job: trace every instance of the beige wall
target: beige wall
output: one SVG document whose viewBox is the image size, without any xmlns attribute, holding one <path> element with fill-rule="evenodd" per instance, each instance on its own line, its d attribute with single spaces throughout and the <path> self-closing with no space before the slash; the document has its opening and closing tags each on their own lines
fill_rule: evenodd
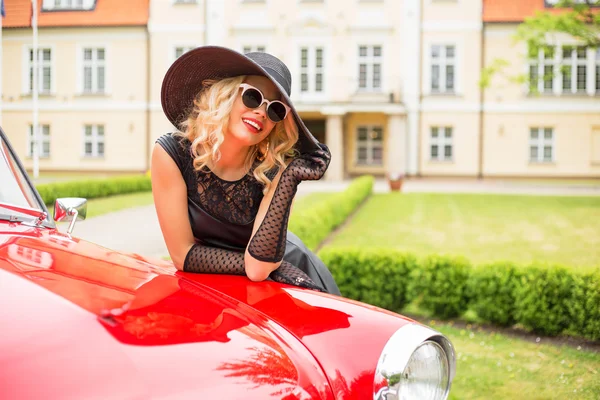
<svg viewBox="0 0 600 400">
<path fill-rule="evenodd" d="M 528 64 L 525 44 L 513 44 L 512 35 L 516 32 L 517 24 L 486 24 L 485 35 L 485 64 L 489 66 L 497 59 L 508 61 L 508 65 L 502 72 L 495 75 L 485 92 L 484 143 L 484 158 L 483 171 L 486 176 L 531 176 L 554 177 L 600 177 L 600 166 L 594 161 L 593 148 L 595 143 L 593 132 L 600 124 L 600 97 L 586 94 L 562 94 L 556 81 L 554 93 L 544 94 L 529 93 L 527 85 L 511 82 L 511 78 L 528 76 Z M 530 162 L 529 155 L 530 128 L 554 128 L 554 161 L 549 163 Z M 559 35 L 555 39 L 557 44 L 574 44 L 574 39 Z"/>
<path fill-rule="evenodd" d="M 482 0 L 421 0 L 423 9 L 423 19 L 426 21 L 442 21 L 481 22 L 481 14 Z"/>
<path fill-rule="evenodd" d="M 479 155 L 479 115 L 475 113 L 461 113 L 437 112 L 435 113 L 424 113 L 421 118 L 420 157 L 420 168 L 422 175 L 426 176 L 431 175 L 439 176 L 443 175 L 450 176 L 476 176 L 478 172 Z M 452 136 L 452 147 L 453 155 L 452 160 L 444 161 L 432 160 L 430 156 L 431 135 L 430 131 L 432 127 L 451 127 L 453 132 Z"/>
<path fill-rule="evenodd" d="M 147 130 L 146 113 L 147 64 L 146 49 L 147 38 L 145 28 L 79 28 L 75 29 L 39 29 L 39 47 L 51 47 L 53 60 L 52 69 L 53 90 L 51 95 L 39 95 L 39 123 L 50 125 L 51 139 L 51 158 L 40 160 L 40 170 L 69 170 L 144 171 L 147 165 L 145 148 Z M 31 40 L 31 30 L 12 30 L 3 31 L 3 127 L 28 168 L 32 168 L 32 161 L 26 157 L 28 125 L 33 121 L 31 96 L 26 90 L 28 75 L 28 51 Z M 82 94 L 82 49 L 87 46 L 104 48 L 106 52 L 105 94 Z M 105 129 L 105 157 L 95 159 L 83 157 L 83 128 L 85 124 L 103 124 Z"/>
<path fill-rule="evenodd" d="M 484 162 L 484 173 L 489 176 L 534 176 L 557 177 L 600 177 L 600 164 L 593 159 L 594 131 L 600 127 L 600 114 L 566 114 L 562 113 L 502 114 L 498 113 L 485 115 Z M 529 162 L 529 141 L 530 129 L 535 127 L 548 127 L 554 129 L 554 162 L 548 163 Z"/>
<path fill-rule="evenodd" d="M 40 170 L 70 171 L 144 171 L 146 167 L 145 162 L 144 143 L 146 127 L 146 117 L 144 112 L 97 112 L 92 114 L 85 112 L 45 112 L 40 114 L 40 125 L 50 125 L 50 158 L 40 158 Z M 32 122 L 32 114 L 27 111 L 4 113 L 4 129 L 22 161 L 27 169 L 31 169 L 33 165 L 31 157 L 27 157 L 27 138 L 29 126 Z M 101 158 L 84 157 L 83 152 L 83 130 L 85 124 L 103 124 L 105 132 L 105 156 Z"/>
</svg>

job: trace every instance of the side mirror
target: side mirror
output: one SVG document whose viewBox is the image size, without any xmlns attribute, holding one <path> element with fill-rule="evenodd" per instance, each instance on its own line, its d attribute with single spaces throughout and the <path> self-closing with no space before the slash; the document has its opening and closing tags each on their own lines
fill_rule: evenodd
<svg viewBox="0 0 600 400">
<path fill-rule="evenodd" d="M 67 232 L 68 234 L 72 233 L 74 226 L 76 220 L 85 220 L 87 212 L 87 199 L 83 198 L 60 198 L 55 200 L 53 219 L 57 222 L 70 222 Z"/>
</svg>

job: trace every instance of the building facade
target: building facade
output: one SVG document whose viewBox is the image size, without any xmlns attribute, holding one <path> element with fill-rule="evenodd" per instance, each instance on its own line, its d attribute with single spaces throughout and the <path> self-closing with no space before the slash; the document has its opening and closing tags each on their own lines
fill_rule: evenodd
<svg viewBox="0 0 600 400">
<path fill-rule="evenodd" d="M 416 176 L 515 177 L 600 177 L 600 52 L 579 48 L 572 38 L 562 38 L 550 60 L 542 54 L 536 64 L 524 58 L 526 48 L 513 47 L 511 38 L 522 19 L 548 6 L 544 0 L 521 0 L 518 6 L 508 0 L 127 0 L 127 11 L 119 0 L 39 0 L 40 153 L 40 169 L 50 171 L 143 171 L 149 168 L 150 153 L 157 136 L 174 129 L 161 112 L 160 95 L 162 78 L 173 61 L 187 51 L 203 44 L 223 45 L 241 52 L 268 51 L 287 63 L 293 75 L 292 99 L 304 121 L 318 139 L 330 146 L 333 156 L 326 178 L 337 180 L 368 173 L 380 176 L 402 174 Z M 30 169 L 32 141 L 31 128 L 31 8 L 29 0 L 7 0 L 2 39 L 2 126 Z M 551 66 L 559 71 L 551 85 L 540 79 L 540 94 L 532 93 L 529 88 L 495 78 L 485 91 L 479 84 L 483 68 L 499 58 L 508 60 L 511 73 L 538 73 Z M 567 78 L 562 66 L 572 68 Z"/>
</svg>

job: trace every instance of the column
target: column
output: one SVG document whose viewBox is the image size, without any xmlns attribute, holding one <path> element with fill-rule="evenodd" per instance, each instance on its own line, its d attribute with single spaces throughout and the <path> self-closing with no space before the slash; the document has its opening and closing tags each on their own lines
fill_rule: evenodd
<svg viewBox="0 0 600 400">
<path fill-rule="evenodd" d="M 386 173 L 389 176 L 400 174 L 404 175 L 406 172 L 407 161 L 406 136 L 406 122 L 404 116 L 400 114 L 392 114 L 388 116 L 388 124 L 387 128 L 388 134 L 388 139 L 385 147 L 387 151 L 386 164 Z"/>
<path fill-rule="evenodd" d="M 343 142 L 343 127 L 342 118 L 343 114 L 342 112 L 327 115 L 325 144 L 329 147 L 332 155 L 331 161 L 324 178 L 329 181 L 342 181 L 344 178 L 344 158 L 345 158 Z"/>
<path fill-rule="evenodd" d="M 406 109 L 407 115 L 407 141 L 403 142 L 408 146 L 407 152 L 402 153 L 405 157 L 405 172 L 411 175 L 417 175 L 419 172 L 418 160 L 419 146 L 419 118 L 421 90 L 421 70 L 423 67 L 421 62 L 415 62 L 411 63 L 405 63 L 403 70 L 402 83 L 402 101 Z M 402 20 L 402 51 L 416 60 L 421 60 L 421 49 L 423 36 L 422 27 L 422 7 L 426 7 L 421 0 L 404 0 Z"/>
</svg>

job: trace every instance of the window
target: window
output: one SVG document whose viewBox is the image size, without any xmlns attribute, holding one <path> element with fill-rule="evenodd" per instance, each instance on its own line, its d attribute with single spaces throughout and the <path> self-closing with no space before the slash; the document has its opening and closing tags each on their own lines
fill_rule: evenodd
<svg viewBox="0 0 600 400">
<path fill-rule="evenodd" d="M 600 6 L 600 0 L 574 0 L 575 3 L 583 4 L 588 3 L 592 6 L 590 7 L 596 7 Z M 562 0 L 545 0 L 545 6 L 548 7 L 554 7 Z"/>
<path fill-rule="evenodd" d="M 264 52 L 266 51 L 266 47 L 264 46 L 255 46 L 249 45 L 243 47 L 243 54 L 246 54 L 252 52 Z"/>
<path fill-rule="evenodd" d="M 38 93 L 43 94 L 50 94 L 52 90 L 52 51 L 48 48 L 38 48 Z M 33 81 L 34 77 L 33 56 L 34 56 L 33 49 L 29 49 L 29 83 L 28 92 L 33 94 Z"/>
<path fill-rule="evenodd" d="M 194 46 L 176 46 L 174 52 L 175 59 L 179 58 L 182 55 L 191 50 L 195 48 Z"/>
<path fill-rule="evenodd" d="M 324 92 L 324 51 L 322 47 L 302 47 L 300 50 L 300 58 L 301 86 L 300 88 L 301 92 Z"/>
<path fill-rule="evenodd" d="M 431 48 L 431 92 L 436 93 L 455 93 L 455 66 L 456 62 L 455 55 L 455 46 L 450 45 L 448 46 L 433 45 Z"/>
<path fill-rule="evenodd" d="M 43 0 L 42 11 L 57 10 L 90 10 L 94 9 L 96 1 L 94 0 Z"/>
<path fill-rule="evenodd" d="M 453 157 L 453 147 L 452 143 L 453 129 L 452 127 L 431 127 L 430 134 L 431 143 L 430 146 L 430 159 L 440 161 L 451 161 Z"/>
<path fill-rule="evenodd" d="M 554 47 L 550 46 L 546 46 L 539 50 L 537 57 L 535 55 L 530 59 L 529 74 L 530 91 L 542 93 L 552 93 L 553 89 L 554 63 Z"/>
<path fill-rule="evenodd" d="M 356 164 L 361 165 L 383 165 L 383 128 L 380 126 L 359 126 L 357 129 L 357 143 Z"/>
<path fill-rule="evenodd" d="M 177 4 L 196 4 L 197 2 L 197 0 L 175 0 L 174 3 Z"/>
<path fill-rule="evenodd" d="M 85 125 L 84 130 L 84 157 L 104 157 L 104 149 L 105 145 L 104 140 L 104 125 Z"/>
<path fill-rule="evenodd" d="M 38 125 L 39 130 L 38 155 L 41 158 L 46 158 L 50 157 L 50 129 L 49 125 Z M 28 142 L 27 157 L 33 157 L 34 144 L 33 125 L 29 125 L 28 134 Z"/>
<path fill-rule="evenodd" d="M 359 46 L 359 89 L 364 90 L 381 90 L 382 68 L 382 46 L 374 45 L 376 46 Z"/>
<path fill-rule="evenodd" d="M 586 47 L 581 46 L 562 46 L 562 61 L 561 65 L 562 83 L 562 93 L 585 93 L 586 89 L 587 69 L 586 71 L 587 55 Z"/>
<path fill-rule="evenodd" d="M 83 48 L 83 91 L 86 93 L 104 93 L 105 89 L 105 73 L 106 69 L 105 64 L 105 48 Z"/>
<path fill-rule="evenodd" d="M 552 128 L 530 128 L 530 139 L 529 143 L 530 147 L 530 162 L 552 162 L 554 158 L 553 140 L 554 136 Z"/>
</svg>

